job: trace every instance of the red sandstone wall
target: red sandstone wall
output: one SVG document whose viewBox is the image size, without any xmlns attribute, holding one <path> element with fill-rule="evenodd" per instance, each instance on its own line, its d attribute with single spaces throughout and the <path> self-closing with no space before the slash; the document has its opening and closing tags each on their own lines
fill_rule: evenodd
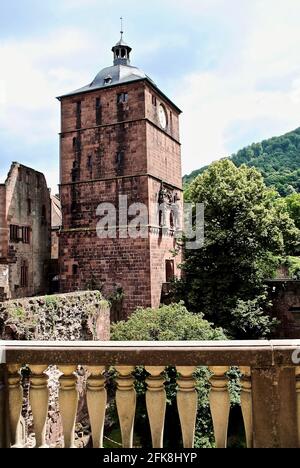
<svg viewBox="0 0 300 468">
<path fill-rule="evenodd" d="M 96 122 L 95 103 L 97 98 L 100 98 L 102 113 L 101 125 L 109 125 L 121 120 L 116 103 L 116 97 L 118 93 L 126 92 L 130 95 L 128 103 L 124 107 L 124 113 L 122 121 L 131 120 L 143 119 L 145 115 L 144 84 L 138 82 L 105 89 L 70 97 L 66 97 L 62 99 L 62 114 L 61 112 L 62 121 L 61 132 L 73 132 L 76 128 L 76 103 L 81 100 L 82 106 L 82 128 L 96 127 Z"/>
<path fill-rule="evenodd" d="M 138 202 L 142 202 L 148 205 L 148 195 L 147 176 L 142 177 L 138 177 L 81 183 L 76 184 L 76 187 L 67 185 L 61 187 L 61 198 L 63 214 L 63 229 L 78 228 L 88 228 L 95 229 L 99 219 L 96 215 L 97 208 L 99 204 L 104 202 L 109 203 L 116 207 L 117 218 L 118 217 L 119 195 L 128 195 L 128 204 Z"/>
<path fill-rule="evenodd" d="M 176 241 L 174 237 L 169 234 L 163 235 L 151 235 L 150 240 L 151 275 L 151 301 L 152 307 L 158 307 L 160 304 L 162 290 L 162 286 L 166 281 L 166 271 L 165 266 L 166 260 L 174 260 L 175 272 L 175 276 L 180 277 L 181 271 L 178 267 L 182 262 L 182 256 L 181 251 L 175 258 L 172 253 L 176 247 Z"/>
<path fill-rule="evenodd" d="M 95 232 L 98 219 L 96 215 L 97 206 L 102 202 L 111 203 L 118 209 L 118 194 L 128 195 L 128 203 L 140 202 L 149 206 L 150 202 L 157 202 L 162 180 L 174 186 L 179 193 L 182 186 L 178 111 L 145 81 L 88 93 L 80 96 L 63 98 L 62 103 L 61 168 L 61 187 L 60 191 L 63 216 L 63 231 L 60 236 L 61 276 L 61 290 L 64 292 L 87 288 L 90 282 L 96 282 L 93 287 L 103 288 L 105 295 L 111 294 L 117 286 L 122 286 L 125 292 L 124 310 L 127 315 L 139 306 L 158 306 L 161 295 L 161 287 L 165 280 L 165 260 L 171 258 L 170 250 L 175 247 L 174 240 L 170 235 L 160 238 L 158 232 L 150 239 L 98 239 Z M 165 133 L 159 125 L 157 110 L 162 101 L 168 113 L 168 127 Z M 117 105 L 117 95 L 122 92 L 128 93 L 128 104 Z M 96 101 L 98 97 L 101 103 L 101 120 L 96 122 Z M 122 166 L 118 166 L 117 155 L 121 151 L 125 152 Z M 78 123 L 77 102 L 81 102 L 80 127 Z M 156 214 L 152 214 L 151 221 L 157 228 L 158 221 Z M 157 99 L 156 107 L 152 100 L 153 94 Z"/>
<path fill-rule="evenodd" d="M 102 291 L 107 298 L 119 287 L 123 288 L 125 293 L 124 308 L 125 315 L 139 306 L 149 306 L 151 302 L 150 267 L 149 239 L 108 239 L 104 240 L 97 238 L 94 232 L 80 232 L 66 233 L 62 232 L 60 238 L 60 247 L 63 257 L 61 261 L 61 287 L 63 291 L 69 291 L 84 290 L 91 287 Z M 73 275 L 73 264 L 78 266 L 77 274 Z"/>
<path fill-rule="evenodd" d="M 157 111 L 160 104 L 164 105 L 167 112 L 168 120 L 168 126 L 166 130 L 166 133 L 178 142 L 180 141 L 179 126 L 179 114 L 178 110 L 174 107 L 163 97 L 153 88 L 149 84 L 145 84 L 145 116 L 160 129 L 160 125 Z M 156 98 L 156 107 L 153 103 L 152 98 L 154 95 Z"/>
</svg>

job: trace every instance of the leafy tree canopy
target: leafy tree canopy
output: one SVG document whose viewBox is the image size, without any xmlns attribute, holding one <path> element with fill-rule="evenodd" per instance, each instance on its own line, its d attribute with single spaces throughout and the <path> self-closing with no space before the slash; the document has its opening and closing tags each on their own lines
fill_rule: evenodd
<svg viewBox="0 0 300 468">
<path fill-rule="evenodd" d="M 265 278 L 272 274 L 273 264 L 273 256 L 295 252 L 299 244 L 299 232 L 290 216 L 286 205 L 274 190 L 266 187 L 262 175 L 255 169 L 242 165 L 239 169 L 230 160 L 223 160 L 213 164 L 188 187 L 186 194 L 186 199 L 193 203 L 205 203 L 205 239 L 204 248 L 194 251 L 186 251 L 186 259 L 184 265 L 185 279 L 177 285 L 177 291 L 185 300 L 190 310 L 203 312 L 217 324 L 229 329 L 233 311 L 236 307 L 238 300 L 245 301 L 252 300 L 264 293 L 263 283 Z"/>
<path fill-rule="evenodd" d="M 112 341 L 169 341 L 218 340 L 227 339 L 221 329 L 215 329 L 208 321 L 204 320 L 202 315 L 190 313 L 182 303 L 166 306 L 156 309 L 139 309 L 131 316 L 127 322 L 122 321 L 112 325 L 111 334 Z"/>
</svg>

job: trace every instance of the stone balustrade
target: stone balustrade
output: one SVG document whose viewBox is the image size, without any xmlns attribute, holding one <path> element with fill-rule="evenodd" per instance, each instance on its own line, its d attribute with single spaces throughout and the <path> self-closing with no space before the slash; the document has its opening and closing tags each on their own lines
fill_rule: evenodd
<svg viewBox="0 0 300 468">
<path fill-rule="evenodd" d="M 164 383 L 164 371 L 167 366 L 176 366 L 178 374 L 177 402 L 184 447 L 193 449 L 198 399 L 194 374 L 198 366 L 207 366 L 211 372 L 210 405 L 217 448 L 226 448 L 230 405 L 227 372 L 231 366 L 238 366 L 242 374 L 241 385 L 241 405 L 248 448 L 300 448 L 300 363 L 296 359 L 300 352 L 300 341 L 290 341 L 218 342 L 122 342 L 0 342 L 0 447 L 22 447 L 24 443 L 20 426 L 23 399 L 20 370 L 22 365 L 28 365 L 31 371 L 29 397 L 33 418 L 36 447 L 46 447 L 45 432 L 48 414 L 48 377 L 45 372 L 49 365 L 57 365 L 60 371 L 59 405 L 62 422 L 65 448 L 75 447 L 75 425 L 78 402 L 78 395 L 75 372 L 79 364 L 88 368 L 87 391 L 87 401 L 94 448 L 102 448 L 107 399 L 105 370 L 113 366 L 117 373 L 116 401 L 123 446 L 130 449 L 133 445 L 134 424 L 136 408 L 136 396 L 133 373 L 136 366 L 144 366 L 148 373 L 146 403 L 154 448 L 162 448 L 166 408 L 166 393 Z"/>
</svg>

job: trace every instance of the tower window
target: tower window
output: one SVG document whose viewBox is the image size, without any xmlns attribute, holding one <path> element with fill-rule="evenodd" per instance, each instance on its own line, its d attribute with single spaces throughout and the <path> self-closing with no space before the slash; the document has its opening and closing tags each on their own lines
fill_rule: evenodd
<svg viewBox="0 0 300 468">
<path fill-rule="evenodd" d="M 121 57 L 124 58 L 126 57 L 126 51 L 127 50 L 123 49 L 121 51 Z"/>
<path fill-rule="evenodd" d="M 72 269 L 72 273 L 73 275 L 77 275 L 78 273 L 78 266 L 77 264 L 73 264 Z"/>
<path fill-rule="evenodd" d="M 92 159 L 92 155 L 89 155 L 88 158 L 87 162 L 87 166 L 89 170 L 92 170 L 92 166 L 93 164 Z"/>
<path fill-rule="evenodd" d="M 101 125 L 102 117 L 101 106 L 101 102 L 100 98 L 97 98 L 96 101 L 96 125 Z"/>
<path fill-rule="evenodd" d="M 169 283 L 173 281 L 175 277 L 175 271 L 174 260 L 166 260 L 166 282 Z"/>
<path fill-rule="evenodd" d="M 122 93 L 118 94 L 117 98 L 117 102 L 118 104 L 127 103 L 128 101 L 128 93 Z"/>
<path fill-rule="evenodd" d="M 73 140 L 73 149 L 75 149 L 75 151 L 80 152 L 81 150 L 81 138 L 79 137 L 74 137 Z"/>
<path fill-rule="evenodd" d="M 124 160 L 125 158 L 124 151 L 119 151 L 121 152 L 118 152 L 116 157 L 117 169 L 117 173 L 120 175 L 122 173 L 124 165 Z"/>
<path fill-rule="evenodd" d="M 80 101 L 76 103 L 76 127 L 77 129 L 81 128 L 81 103 Z"/>
<path fill-rule="evenodd" d="M 152 95 L 152 103 L 154 107 L 157 107 L 157 100 L 156 96 Z"/>
</svg>

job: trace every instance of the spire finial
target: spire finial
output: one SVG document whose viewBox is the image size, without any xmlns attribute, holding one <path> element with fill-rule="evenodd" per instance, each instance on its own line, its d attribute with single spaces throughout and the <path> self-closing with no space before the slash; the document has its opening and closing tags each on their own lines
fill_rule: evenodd
<svg viewBox="0 0 300 468">
<path fill-rule="evenodd" d="M 124 18 L 122 17 L 120 18 L 121 24 L 121 32 L 120 30 L 121 34 L 121 40 L 123 37 L 124 32 L 123 29 L 123 22 Z"/>
</svg>

